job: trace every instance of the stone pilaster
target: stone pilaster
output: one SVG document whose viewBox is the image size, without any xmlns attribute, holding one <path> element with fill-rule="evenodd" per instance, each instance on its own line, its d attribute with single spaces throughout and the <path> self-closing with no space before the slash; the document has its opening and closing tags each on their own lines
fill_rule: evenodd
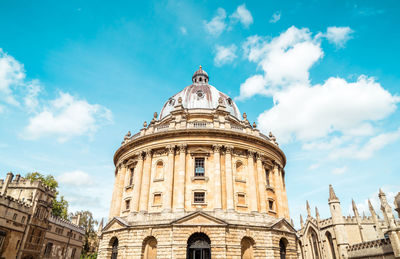
<svg viewBox="0 0 400 259">
<path fill-rule="evenodd" d="M 260 212 L 265 213 L 267 212 L 266 201 L 265 189 L 266 183 L 265 175 L 263 166 L 261 158 L 262 158 L 260 153 L 257 153 L 256 155 L 257 159 L 257 163 L 258 183 L 258 190 L 259 196 L 258 194 L 259 200 L 259 204 Z"/>
<path fill-rule="evenodd" d="M 221 188 L 221 174 L 220 155 L 221 145 L 213 145 L 214 155 L 214 204 L 214 210 L 218 210 L 222 209 Z"/>
<path fill-rule="evenodd" d="M 143 172 L 140 198 L 139 209 L 140 212 L 146 212 L 148 209 L 149 194 L 150 184 L 151 166 L 152 154 L 151 150 L 146 150 L 145 153 L 145 159 L 143 167 Z"/>
<path fill-rule="evenodd" d="M 176 193 L 174 200 L 176 200 L 176 210 L 179 211 L 184 211 L 185 191 L 185 175 L 186 161 L 186 157 L 187 145 L 186 144 L 182 144 L 178 146 L 179 156 L 179 160 L 177 173 L 175 177 L 177 178 L 176 185 L 175 187 L 174 185 L 174 193 Z"/>
<path fill-rule="evenodd" d="M 143 157 L 141 152 L 140 151 L 137 155 L 138 157 L 138 161 L 135 175 L 134 176 L 134 184 L 132 202 L 132 211 L 138 212 L 139 210 L 139 204 L 140 198 L 141 186 L 143 170 Z"/>
<path fill-rule="evenodd" d="M 249 200 L 248 204 L 251 212 L 256 212 L 257 210 L 257 192 L 253 189 L 256 185 L 256 181 L 254 165 L 254 156 L 255 152 L 249 149 L 248 154 L 248 168 L 247 166 L 248 172 L 248 189 L 247 189 Z"/>
<path fill-rule="evenodd" d="M 166 211 L 170 211 L 172 208 L 173 187 L 174 169 L 175 146 L 169 144 L 166 148 L 168 153 L 167 172 L 166 170 L 165 179 L 166 184 L 165 187 L 165 192 L 163 195 L 163 209 Z"/>
<path fill-rule="evenodd" d="M 273 167 L 274 177 L 274 181 L 276 197 L 275 206 L 277 214 L 279 217 L 283 217 L 282 204 L 282 198 L 281 183 L 280 178 L 281 180 L 280 172 L 280 168 L 279 164 L 275 163 L 274 164 L 274 169 Z"/>
<path fill-rule="evenodd" d="M 227 195 L 226 193 L 227 201 L 227 210 L 229 211 L 233 211 L 234 209 L 234 197 L 233 180 L 232 161 L 232 157 L 233 147 L 231 146 L 227 146 L 226 149 L 225 161 L 226 181 L 226 189 Z"/>
<path fill-rule="evenodd" d="M 115 215 L 115 209 L 117 198 L 116 200 L 118 189 L 117 190 L 118 186 L 119 172 L 119 167 L 118 165 L 115 169 L 114 185 L 113 189 L 111 202 L 109 216 L 109 220 L 111 220 Z"/>
<path fill-rule="evenodd" d="M 118 177 L 118 182 L 116 195 L 115 199 L 115 205 L 114 216 L 119 216 L 121 211 L 122 197 L 123 195 L 124 183 L 126 171 L 126 167 L 123 163 L 119 164 Z"/>
</svg>

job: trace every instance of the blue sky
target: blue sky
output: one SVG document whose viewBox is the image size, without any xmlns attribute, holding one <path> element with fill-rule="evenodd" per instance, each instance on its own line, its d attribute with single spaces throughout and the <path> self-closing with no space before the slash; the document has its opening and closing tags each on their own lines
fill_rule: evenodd
<svg viewBox="0 0 400 259">
<path fill-rule="evenodd" d="M 113 182 L 113 154 L 127 131 L 137 132 L 144 121 L 151 120 L 153 112 L 158 112 L 169 97 L 191 83 L 191 75 L 201 64 L 210 76 L 210 83 L 235 99 L 241 112 L 246 112 L 250 121 L 256 121 L 263 133 L 273 132 L 287 156 L 286 181 L 291 215 L 297 224 L 300 212 L 304 216 L 306 199 L 314 206 L 318 206 L 322 217 L 328 217 L 328 185 L 332 184 L 341 199 L 344 213 L 350 213 L 351 197 L 364 210 L 369 197 L 377 207 L 377 191 L 381 186 L 391 199 L 400 189 L 399 175 L 400 167 L 400 113 L 398 109 L 400 75 L 398 69 L 400 34 L 398 29 L 400 5 L 397 1 L 259 1 L 115 1 L 106 4 L 95 1 L 3 1 L 0 10 L 0 161 L 1 179 L 9 171 L 23 174 L 34 171 L 55 175 L 61 184 L 61 192 L 70 202 L 70 210 L 90 209 L 97 218 L 107 217 Z"/>
</svg>

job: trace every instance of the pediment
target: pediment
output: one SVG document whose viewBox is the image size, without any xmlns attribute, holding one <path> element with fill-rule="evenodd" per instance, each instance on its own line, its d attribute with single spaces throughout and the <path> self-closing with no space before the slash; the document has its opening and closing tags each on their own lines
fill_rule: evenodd
<svg viewBox="0 0 400 259">
<path fill-rule="evenodd" d="M 202 156 L 209 156 L 210 154 L 210 150 L 203 148 L 195 148 L 197 149 L 193 149 L 189 151 L 190 155 L 193 156 L 201 155 Z"/>
<path fill-rule="evenodd" d="M 119 230 L 127 227 L 128 225 L 125 221 L 119 218 L 115 217 L 111 220 L 111 221 L 107 223 L 107 224 L 102 230 L 102 232 L 111 231 Z"/>
<path fill-rule="evenodd" d="M 292 225 L 285 219 L 282 219 L 280 220 L 274 224 L 273 224 L 272 228 L 276 230 L 278 230 L 286 232 L 296 232 L 296 231 Z"/>
<path fill-rule="evenodd" d="M 203 212 L 196 212 L 189 215 L 183 217 L 171 223 L 174 225 L 189 226 L 226 226 L 227 224 L 225 221 L 209 215 Z"/>
</svg>

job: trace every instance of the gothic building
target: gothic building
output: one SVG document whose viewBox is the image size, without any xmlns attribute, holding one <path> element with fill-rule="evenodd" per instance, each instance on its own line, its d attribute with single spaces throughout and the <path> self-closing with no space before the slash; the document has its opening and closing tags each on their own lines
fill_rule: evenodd
<svg viewBox="0 0 400 259">
<path fill-rule="evenodd" d="M 255 123 L 251 125 L 245 113 L 241 115 L 237 106 L 231 98 L 210 85 L 208 74 L 200 67 L 192 77 L 192 84 L 168 99 L 162 108 L 160 114 L 155 113 L 149 124 L 145 122 L 141 130 L 132 136 L 129 131 L 114 156 L 115 171 L 114 186 L 108 222 L 100 233 L 99 258 L 194 258 L 198 259 L 217 258 L 297 258 L 296 232 L 289 222 L 289 213 L 285 182 L 285 170 L 286 158 L 272 134 L 267 136 L 259 132 Z"/>
<path fill-rule="evenodd" d="M 381 208 L 384 219 L 380 219 L 369 200 L 370 216 L 360 215 L 353 199 L 352 204 L 352 208 L 355 216 L 343 216 L 339 199 L 330 185 L 328 202 L 330 209 L 331 217 L 326 219 L 321 219 L 317 208 L 315 208 L 315 218 L 311 214 L 311 209 L 307 201 L 307 218 L 304 223 L 301 215 L 300 218 L 301 228 L 298 232 L 298 250 L 299 258 L 304 259 L 320 259 L 324 258 L 331 259 L 360 258 L 400 258 L 400 221 L 395 219 L 391 208 L 387 201 L 385 193 L 380 190 L 379 193 Z M 399 206 L 400 192 L 395 200 L 395 209 L 399 212 Z"/>
<path fill-rule="evenodd" d="M 21 259 L 37 259 L 41 258 L 50 259 L 67 258 L 78 259 L 81 253 L 85 231 L 76 224 L 79 220 L 73 223 L 68 221 L 51 215 L 52 202 L 56 194 L 56 190 L 47 186 L 40 181 L 32 181 L 25 179 L 19 175 L 14 176 L 12 173 L 8 173 L 6 179 L 0 181 L 0 259 L 9 259 L 14 258 Z"/>
</svg>

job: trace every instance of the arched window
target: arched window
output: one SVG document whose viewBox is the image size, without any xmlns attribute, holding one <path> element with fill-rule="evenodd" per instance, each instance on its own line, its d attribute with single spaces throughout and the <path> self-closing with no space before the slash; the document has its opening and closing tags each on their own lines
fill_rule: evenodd
<svg viewBox="0 0 400 259">
<path fill-rule="evenodd" d="M 313 256 L 314 259 L 319 259 L 320 257 L 319 252 L 319 248 L 317 235 L 315 231 L 311 228 L 310 227 L 308 237 L 310 245 L 312 250 L 311 252 Z"/>
<path fill-rule="evenodd" d="M 286 249 L 288 241 L 284 238 L 281 238 L 279 242 L 280 252 L 280 259 L 286 259 Z"/>
<path fill-rule="evenodd" d="M 203 233 L 195 233 L 189 237 L 187 245 L 187 258 L 190 259 L 194 258 L 197 259 L 210 259 L 211 257 L 211 243 L 209 237 Z"/>
<path fill-rule="evenodd" d="M 133 183 L 134 173 L 135 168 L 133 167 L 131 169 L 130 167 L 129 185 L 130 187 Z"/>
<path fill-rule="evenodd" d="M 162 161 L 158 161 L 156 165 L 156 179 L 163 179 L 164 173 L 164 165 Z"/>
<path fill-rule="evenodd" d="M 143 243 L 143 257 L 141 258 L 146 259 L 156 259 L 157 257 L 157 242 L 156 238 L 152 236 L 145 239 Z"/>
<path fill-rule="evenodd" d="M 265 169 L 266 183 L 267 186 L 270 186 L 270 171 L 267 169 Z"/>
<path fill-rule="evenodd" d="M 118 239 L 115 237 L 113 237 L 110 242 L 112 247 L 111 258 L 112 259 L 117 259 L 118 253 Z"/>
<path fill-rule="evenodd" d="M 253 259 L 254 257 L 253 248 L 254 242 L 251 238 L 247 237 L 244 237 L 241 241 L 241 258 L 244 259 Z"/>
<path fill-rule="evenodd" d="M 326 235 L 326 238 L 328 242 L 327 242 L 330 248 L 329 250 L 330 250 L 331 259 L 336 259 L 335 251 L 332 237 L 331 233 L 328 230 L 325 235 Z"/>
<path fill-rule="evenodd" d="M 236 173 L 238 176 L 242 176 L 243 174 L 244 167 L 242 162 L 241 161 L 237 161 L 236 164 Z"/>
</svg>

